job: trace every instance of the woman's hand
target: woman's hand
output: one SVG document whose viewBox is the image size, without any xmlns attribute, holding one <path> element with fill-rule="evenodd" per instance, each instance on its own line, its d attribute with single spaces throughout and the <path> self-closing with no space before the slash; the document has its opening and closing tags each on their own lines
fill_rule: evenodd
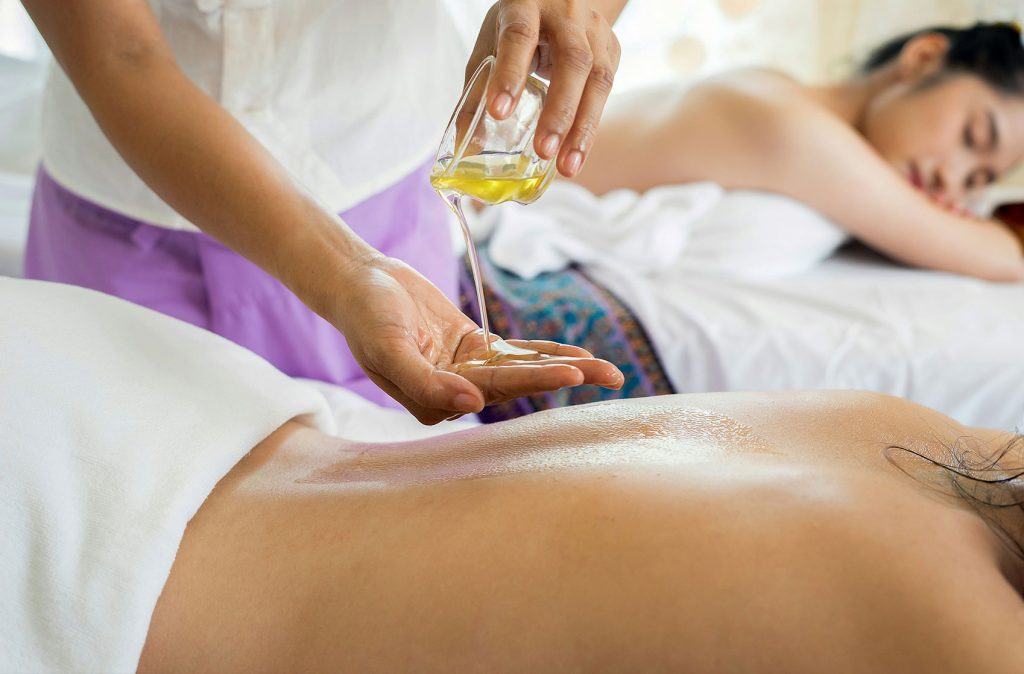
<svg viewBox="0 0 1024 674">
<path fill-rule="evenodd" d="M 619 63 L 620 47 L 610 27 L 626 0 L 499 0 L 487 13 L 466 71 L 467 81 L 482 60 L 493 53 L 496 57 L 493 85 L 489 92 L 488 110 L 497 120 L 507 117 L 515 106 L 532 66 L 551 83 L 534 141 L 537 152 L 544 160 L 558 155 L 557 167 L 562 174 L 571 177 L 578 173 L 590 149 Z"/>
<path fill-rule="evenodd" d="M 409 266 L 392 258 L 379 255 L 369 257 L 348 272 L 349 280 L 322 314 L 342 331 L 353 354 L 372 380 L 427 425 L 457 416 L 482 410 L 482 406 L 521 396 L 583 384 L 593 384 L 618 389 L 625 379 L 615 366 L 579 348 L 547 342 L 514 342 L 552 356 L 540 362 L 524 362 L 467 368 L 457 375 L 453 370 L 460 364 L 480 356 L 484 343 L 478 327 L 451 303 L 441 291 Z"/>
</svg>

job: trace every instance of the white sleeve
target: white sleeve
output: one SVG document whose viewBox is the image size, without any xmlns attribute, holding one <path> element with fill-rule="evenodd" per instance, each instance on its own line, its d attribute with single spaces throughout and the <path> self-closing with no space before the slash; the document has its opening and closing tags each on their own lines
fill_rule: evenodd
<svg viewBox="0 0 1024 674">
<path fill-rule="evenodd" d="M 324 398 L 310 387 L 291 380 L 257 356 L 210 333 L 112 297 L 70 286 L 0 278 L 0 671 L 135 671 L 153 610 L 167 578 L 186 525 L 219 480 L 254 446 L 285 422 L 298 416 L 330 433 L 334 429 Z"/>
</svg>

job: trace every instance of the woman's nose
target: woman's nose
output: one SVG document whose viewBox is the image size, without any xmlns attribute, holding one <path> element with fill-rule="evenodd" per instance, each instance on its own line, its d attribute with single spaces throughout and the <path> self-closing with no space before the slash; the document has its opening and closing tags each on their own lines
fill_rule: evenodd
<svg viewBox="0 0 1024 674">
<path fill-rule="evenodd" d="M 958 203 L 966 196 L 966 182 L 969 172 L 965 161 L 946 161 L 936 167 L 933 177 L 930 191 L 933 197 L 950 202 Z"/>
</svg>

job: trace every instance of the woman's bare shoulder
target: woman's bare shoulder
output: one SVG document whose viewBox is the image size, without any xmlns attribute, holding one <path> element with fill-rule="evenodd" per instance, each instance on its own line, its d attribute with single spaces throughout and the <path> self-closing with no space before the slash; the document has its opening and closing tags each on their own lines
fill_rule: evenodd
<svg viewBox="0 0 1024 674">
<path fill-rule="evenodd" d="M 746 67 L 725 71 L 702 81 L 706 83 L 756 90 L 760 89 L 767 93 L 773 90 L 784 91 L 792 91 L 804 87 L 796 78 L 781 70 L 763 67 Z"/>
<path fill-rule="evenodd" d="M 724 73 L 695 84 L 678 107 L 677 123 L 689 122 L 699 124 L 701 120 L 716 119 L 722 134 L 715 141 L 718 147 L 729 147 L 729 140 L 734 140 L 741 160 L 729 163 L 734 172 L 752 175 L 740 181 L 755 189 L 773 189 L 774 184 L 758 182 L 758 176 L 765 177 L 764 160 L 775 166 L 781 157 L 790 159 L 800 140 L 811 130 L 820 134 L 850 134 L 849 125 L 839 119 L 816 97 L 814 89 L 781 71 L 762 68 L 745 68 Z M 702 126 L 712 126 L 705 121 Z"/>
<path fill-rule="evenodd" d="M 804 104 L 814 101 L 810 95 L 811 89 L 787 73 L 775 69 L 751 67 L 728 71 L 701 81 L 695 84 L 692 89 L 695 94 L 724 97 L 736 97 L 744 99 L 746 103 L 756 103 L 784 108 L 797 104 Z"/>
</svg>

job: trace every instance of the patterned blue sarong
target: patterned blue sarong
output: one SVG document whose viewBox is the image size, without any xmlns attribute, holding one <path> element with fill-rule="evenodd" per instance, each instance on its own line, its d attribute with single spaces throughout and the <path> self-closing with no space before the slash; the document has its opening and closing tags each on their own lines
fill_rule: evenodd
<svg viewBox="0 0 1024 674">
<path fill-rule="evenodd" d="M 540 410 L 599 401 L 667 394 L 673 391 L 646 333 L 634 315 L 612 294 L 592 281 L 576 267 L 526 280 L 495 267 L 484 244 L 479 249 L 489 321 L 493 331 L 505 338 L 543 339 L 579 346 L 617 365 L 626 377 L 623 387 L 617 391 L 587 385 L 518 399 L 486 408 L 479 416 L 487 423 L 518 417 Z M 466 259 L 460 277 L 462 309 L 477 321 L 479 314 L 469 265 Z"/>
</svg>

